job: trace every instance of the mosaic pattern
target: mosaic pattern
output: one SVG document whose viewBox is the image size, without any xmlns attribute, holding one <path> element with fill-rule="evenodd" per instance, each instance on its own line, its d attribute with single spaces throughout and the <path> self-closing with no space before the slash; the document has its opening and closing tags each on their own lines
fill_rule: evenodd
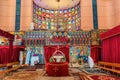
<svg viewBox="0 0 120 80">
<path fill-rule="evenodd" d="M 91 42 L 91 38 L 89 37 L 91 37 L 91 33 L 90 32 L 80 31 L 72 32 L 68 31 L 70 32 L 61 31 L 60 33 L 60 31 L 56 32 L 58 31 L 53 32 L 49 31 L 28 31 L 30 32 L 26 32 L 25 37 L 26 42 L 27 46 L 32 46 L 36 45 L 34 46 L 47 45 L 64 45 L 64 44 L 63 42 L 57 41 L 58 42 L 53 42 L 52 39 L 54 36 L 57 40 L 58 39 L 60 38 L 62 41 L 63 37 L 67 37 L 68 39 L 67 43 L 66 41 L 65 44 L 66 44 L 77 46 L 78 45 L 90 45 L 91 44 L 90 40 Z"/>
<path fill-rule="evenodd" d="M 80 13 L 80 3 L 79 3 L 76 5 L 74 7 L 62 10 L 53 10 L 42 8 L 35 3 L 33 1 L 33 15 L 34 29 L 37 30 L 41 29 L 50 30 L 58 30 L 56 29 L 63 30 L 80 30 L 80 16 L 81 18 Z M 61 29 L 62 28 L 64 29 Z"/>
</svg>

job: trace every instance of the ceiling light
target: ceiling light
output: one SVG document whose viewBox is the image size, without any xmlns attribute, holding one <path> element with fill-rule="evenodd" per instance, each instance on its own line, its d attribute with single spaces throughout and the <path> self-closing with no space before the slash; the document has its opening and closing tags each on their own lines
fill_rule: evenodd
<svg viewBox="0 0 120 80">
<path fill-rule="evenodd" d="M 60 0 L 55 0 L 58 2 L 60 2 Z"/>
</svg>

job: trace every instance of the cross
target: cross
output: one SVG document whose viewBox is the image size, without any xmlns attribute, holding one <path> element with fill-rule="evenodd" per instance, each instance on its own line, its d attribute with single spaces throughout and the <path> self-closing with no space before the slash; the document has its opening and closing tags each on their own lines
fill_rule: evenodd
<svg viewBox="0 0 120 80">
<path fill-rule="evenodd" d="M 56 66 L 53 70 L 56 72 L 59 70 Z"/>
</svg>

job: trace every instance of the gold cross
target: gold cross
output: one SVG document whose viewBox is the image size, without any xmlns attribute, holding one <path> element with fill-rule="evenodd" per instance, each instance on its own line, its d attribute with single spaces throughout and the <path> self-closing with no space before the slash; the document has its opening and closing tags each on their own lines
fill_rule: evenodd
<svg viewBox="0 0 120 80">
<path fill-rule="evenodd" d="M 59 70 L 56 66 L 53 70 L 56 72 Z"/>
</svg>

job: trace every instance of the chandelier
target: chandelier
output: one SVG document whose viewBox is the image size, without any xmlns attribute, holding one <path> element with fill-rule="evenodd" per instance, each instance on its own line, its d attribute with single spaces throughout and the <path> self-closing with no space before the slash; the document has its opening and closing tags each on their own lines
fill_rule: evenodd
<svg viewBox="0 0 120 80">
<path fill-rule="evenodd" d="M 55 0 L 58 2 L 60 2 L 60 0 Z"/>
</svg>

